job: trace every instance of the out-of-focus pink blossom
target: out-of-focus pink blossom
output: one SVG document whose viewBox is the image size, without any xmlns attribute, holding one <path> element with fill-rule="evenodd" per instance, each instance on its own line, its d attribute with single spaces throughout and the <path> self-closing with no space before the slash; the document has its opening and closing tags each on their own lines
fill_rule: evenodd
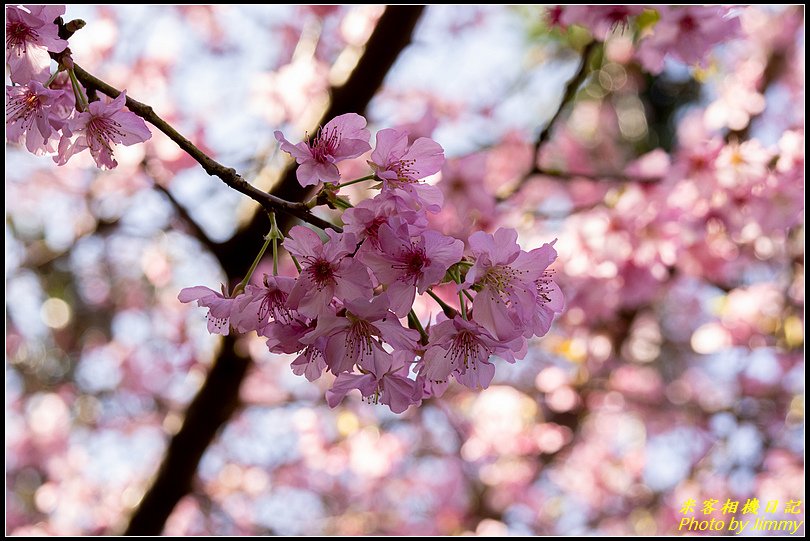
<svg viewBox="0 0 810 541">
<path fill-rule="evenodd" d="M 86 149 L 90 150 L 92 156 L 98 167 L 112 169 L 118 165 L 113 156 L 113 144 L 121 144 L 128 146 L 150 139 L 152 134 L 142 119 L 133 113 L 124 110 L 126 99 L 126 90 L 108 104 L 100 100 L 89 104 L 88 111 L 78 113 L 70 119 L 63 130 L 64 134 L 59 144 L 58 155 L 53 158 L 58 165 L 63 165 L 74 155 Z"/>
<path fill-rule="evenodd" d="M 355 113 L 347 113 L 330 120 L 310 141 L 304 141 L 294 145 L 287 140 L 279 130 L 274 133 L 275 137 L 281 144 L 281 149 L 295 158 L 299 166 L 296 172 L 297 179 L 302 186 L 316 185 L 320 182 L 338 183 L 340 179 L 340 172 L 336 164 L 341 161 L 357 157 L 371 149 L 369 142 L 370 132 L 365 128 L 367 119 Z"/>
<path fill-rule="evenodd" d="M 6 61 L 9 67 L 10 77 L 13 83 L 24 84 L 33 80 L 45 83 L 48 79 L 51 61 L 49 52 L 62 52 L 69 44 L 58 36 L 58 27 L 54 24 L 54 20 L 65 13 L 65 6 L 60 6 L 6 6 Z"/>
<path fill-rule="evenodd" d="M 740 24 L 738 19 L 729 15 L 728 8 L 716 6 L 664 6 L 657 7 L 661 18 L 652 29 L 650 35 L 641 40 L 638 47 L 638 56 L 644 68 L 653 73 L 659 73 L 663 70 L 665 57 L 669 56 L 687 64 L 695 64 L 704 65 L 707 55 L 714 45 L 735 38 L 740 31 Z"/>
<path fill-rule="evenodd" d="M 451 233 L 455 236 L 465 237 L 477 229 L 486 229 L 495 214 L 495 195 L 486 182 L 491 153 L 479 153 L 449 160 L 444 164 L 441 174 L 441 180 L 437 185 L 443 194 L 445 203 L 441 213 L 431 216 L 431 222 L 442 227 L 445 233 Z"/>
<path fill-rule="evenodd" d="M 196 300 L 198 306 L 203 306 L 209 308 L 209 312 L 207 315 L 207 325 L 209 333 L 224 335 L 228 335 L 230 330 L 230 319 L 234 304 L 235 299 L 228 296 L 224 287 L 221 293 L 215 291 L 205 286 L 196 286 L 182 289 L 178 295 L 178 301 L 185 303 L 191 302 Z"/>
<path fill-rule="evenodd" d="M 58 104 L 65 92 L 58 90 L 50 90 L 37 81 L 33 80 L 23 86 L 6 86 L 6 136 L 8 140 L 25 145 L 29 152 L 39 155 L 55 151 L 59 136 L 57 132 L 62 128 L 65 122 L 65 118 L 59 114 Z"/>
<path fill-rule="evenodd" d="M 588 28 L 595 38 L 604 41 L 612 31 L 618 29 L 623 30 L 628 24 L 630 18 L 643 12 L 644 6 L 633 6 L 607 5 L 603 6 L 589 5 L 565 7 L 561 15 L 556 19 L 565 25 L 577 24 Z"/>
<path fill-rule="evenodd" d="M 757 139 L 753 139 L 740 143 L 731 143 L 721 150 L 716 162 L 718 184 L 726 188 L 741 188 L 746 192 L 753 183 L 762 183 L 768 173 L 768 165 L 774 155 L 772 151 L 763 147 Z"/>
<path fill-rule="evenodd" d="M 301 273 L 289 295 L 288 302 L 289 307 L 308 317 L 317 317 L 336 295 L 341 299 L 371 298 L 372 293 L 370 277 L 366 268 L 357 260 L 347 256 L 354 252 L 356 246 L 354 234 L 348 233 L 340 235 L 331 230 L 327 232 L 328 239 L 325 244 L 314 231 L 303 226 L 294 226 L 283 244 L 288 251 L 300 259 Z"/>
</svg>

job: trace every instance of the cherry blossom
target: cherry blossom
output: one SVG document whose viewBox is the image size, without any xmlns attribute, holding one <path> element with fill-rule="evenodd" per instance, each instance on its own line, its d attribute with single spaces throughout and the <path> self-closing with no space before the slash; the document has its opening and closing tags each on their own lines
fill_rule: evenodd
<svg viewBox="0 0 810 541">
<path fill-rule="evenodd" d="M 230 321 L 235 299 L 230 297 L 226 292 L 224 286 L 222 286 L 222 292 L 217 292 L 205 286 L 195 286 L 182 289 L 178 295 L 179 301 L 185 303 L 196 301 L 198 306 L 206 307 L 210 310 L 207 315 L 208 331 L 212 333 L 227 336 L 230 331 Z"/>
<path fill-rule="evenodd" d="M 396 317 L 389 312 L 389 301 L 387 295 L 380 295 L 368 302 L 362 299 L 345 302 L 346 315 L 339 317 L 323 311 L 319 316 L 316 328 L 301 341 L 305 343 L 312 343 L 321 337 L 329 337 L 323 353 L 326 362 L 332 372 L 336 374 L 346 371 L 351 371 L 355 363 L 366 370 L 371 370 L 371 363 L 378 350 L 382 350 L 381 340 L 400 350 L 410 351 L 415 349 L 419 334 L 411 329 L 404 328 Z"/>
<path fill-rule="evenodd" d="M 58 105 L 65 91 L 47 89 L 35 79 L 26 84 L 19 86 L 6 86 L 6 137 L 11 141 L 25 145 L 29 152 L 39 155 L 55 152 L 59 137 L 57 132 L 65 125 L 65 118 L 59 114 Z"/>
<path fill-rule="evenodd" d="M 737 36 L 740 30 L 739 20 L 730 14 L 727 7 L 691 6 L 664 6 L 657 7 L 660 19 L 649 32 L 648 36 L 643 38 L 638 50 L 638 57 L 645 69 L 655 74 L 663 70 L 665 57 L 669 56 L 687 64 L 705 65 L 708 51 L 716 44 L 729 41 Z"/>
<path fill-rule="evenodd" d="M 302 186 L 316 185 L 320 182 L 339 183 L 341 176 L 336 164 L 341 161 L 357 157 L 371 149 L 369 144 L 370 132 L 365 128 L 367 119 L 355 113 L 347 113 L 334 118 L 322 127 L 312 139 L 294 145 L 287 140 L 281 131 L 275 131 L 275 137 L 280 143 L 281 149 L 294 157 L 299 165 L 296 174 Z"/>
<path fill-rule="evenodd" d="M 360 262 L 349 256 L 356 248 L 354 235 L 350 233 L 339 235 L 332 231 L 327 232 L 328 240 L 325 244 L 314 231 L 303 226 L 296 226 L 290 231 L 289 238 L 284 241 L 284 247 L 301 261 L 302 271 L 288 297 L 287 306 L 306 316 L 316 317 L 329 305 L 335 296 L 342 299 L 371 298 L 371 282 L 367 270 Z"/>
<path fill-rule="evenodd" d="M 464 246 L 462 241 L 445 236 L 433 230 L 427 230 L 414 240 L 407 224 L 400 225 L 396 231 L 386 224 L 380 226 L 378 235 L 380 250 L 364 252 L 362 260 L 372 271 L 380 282 L 387 286 L 386 290 L 391 300 L 391 310 L 403 318 L 412 307 L 416 293 L 423 294 L 429 286 L 438 284 L 444 277 L 449 267 L 461 260 Z"/>
<path fill-rule="evenodd" d="M 517 231 L 501 228 L 492 235 L 481 232 L 474 233 L 470 238 L 470 246 L 476 258 L 475 264 L 468 272 L 463 287 L 470 288 L 474 286 L 479 289 L 473 301 L 474 318 L 496 338 L 510 340 L 524 333 L 524 325 L 532 319 L 537 301 L 538 288 L 535 282 L 543 277 L 546 267 L 553 259 L 553 249 L 547 244 L 530 252 L 522 251 L 517 242 Z"/>
<path fill-rule="evenodd" d="M 434 212 L 440 210 L 443 200 L 441 193 L 435 186 L 419 183 L 423 179 L 438 172 L 445 161 L 443 149 L 439 144 L 428 138 L 420 137 L 410 145 L 407 131 L 388 128 L 379 131 L 376 136 L 376 143 L 370 163 L 377 177 L 382 181 L 383 189 L 388 190 L 398 188 L 408 193 L 428 209 Z"/>
<path fill-rule="evenodd" d="M 124 111 L 126 100 L 126 91 L 108 103 L 96 101 L 89 104 L 88 111 L 80 112 L 70 119 L 64 129 L 64 134 L 59 144 L 58 155 L 53 158 L 57 164 L 63 165 L 74 155 L 88 148 L 98 167 L 112 169 L 119 165 L 113 156 L 113 144 L 121 144 L 128 146 L 151 139 L 151 132 L 143 120 L 132 112 Z"/>
<path fill-rule="evenodd" d="M 58 36 L 58 29 L 53 20 L 65 13 L 65 6 L 7 6 L 6 11 L 6 60 L 12 82 L 24 85 L 30 81 L 46 82 L 50 74 L 51 60 L 48 52 L 60 53 L 67 47 L 67 42 Z"/>
<path fill-rule="evenodd" d="M 408 356 L 401 352 L 390 354 L 381 350 L 375 350 L 370 366 L 364 374 L 344 372 L 339 375 L 333 386 L 327 393 L 327 403 L 334 408 L 342 401 L 348 392 L 354 389 L 360 390 L 361 394 L 371 402 L 386 404 L 395 413 L 403 413 L 411 404 L 417 404 L 421 401 L 422 393 L 415 380 L 408 378 L 408 364 L 404 359 Z"/>
<path fill-rule="evenodd" d="M 643 12 L 644 6 L 611 5 L 599 6 L 568 6 L 563 9 L 561 16 L 557 16 L 557 20 L 561 21 L 564 25 L 578 24 L 587 27 L 598 40 L 605 40 L 613 30 L 623 31 L 628 26 L 630 18 Z"/>
</svg>

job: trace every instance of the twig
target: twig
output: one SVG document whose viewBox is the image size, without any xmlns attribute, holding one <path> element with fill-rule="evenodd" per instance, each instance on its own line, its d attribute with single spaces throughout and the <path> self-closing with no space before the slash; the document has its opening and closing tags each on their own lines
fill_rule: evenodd
<svg viewBox="0 0 810 541">
<path fill-rule="evenodd" d="M 582 50 L 580 65 L 573 77 L 567 82 L 564 92 L 563 97 L 557 109 L 546 125 L 542 130 L 535 142 L 533 153 L 533 162 L 532 169 L 525 174 L 516 184 L 508 194 L 499 198 L 499 202 L 505 200 L 519 192 L 531 176 L 538 174 L 540 170 L 537 165 L 537 161 L 539 153 L 542 148 L 550 138 L 552 129 L 568 103 L 572 101 L 577 91 L 589 73 L 589 65 L 592 54 L 596 49 L 600 42 L 596 41 L 592 41 Z"/>
<path fill-rule="evenodd" d="M 233 189 L 255 200 L 267 211 L 280 211 L 291 215 L 322 229 L 333 229 L 341 232 L 341 228 L 326 221 L 310 213 L 303 203 L 294 203 L 262 191 L 245 181 L 233 168 L 229 168 L 219 163 L 197 147 L 189 140 L 154 112 L 152 107 L 127 96 L 126 105 L 132 112 L 150 123 L 169 137 L 182 149 L 198 162 L 208 174 L 219 178 L 227 185 Z M 95 89 L 112 98 L 116 98 L 121 92 L 107 83 L 90 74 L 78 65 L 74 63 L 74 71 L 78 79 L 85 87 Z"/>
<path fill-rule="evenodd" d="M 187 208 L 178 201 L 171 192 L 164 184 L 164 179 L 158 178 L 158 174 L 149 166 L 148 159 L 144 159 L 141 164 L 144 174 L 151 179 L 155 190 L 162 193 L 174 210 L 177 216 L 191 231 L 192 235 L 196 238 L 214 254 L 218 248 L 218 244 L 211 240 L 202 228 L 191 215 Z"/>
<path fill-rule="evenodd" d="M 602 181 L 613 182 L 639 182 L 654 183 L 663 179 L 658 176 L 648 176 L 632 175 L 621 173 L 602 173 L 598 172 L 592 173 L 580 173 L 564 171 L 546 170 L 535 167 L 530 176 L 536 175 L 557 178 L 563 180 L 583 179 L 598 182 Z"/>
</svg>

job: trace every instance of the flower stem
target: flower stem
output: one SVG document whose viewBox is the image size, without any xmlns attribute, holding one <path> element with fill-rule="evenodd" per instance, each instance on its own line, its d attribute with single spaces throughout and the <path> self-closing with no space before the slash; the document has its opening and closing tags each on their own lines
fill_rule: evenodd
<svg viewBox="0 0 810 541">
<path fill-rule="evenodd" d="M 428 336 L 421 323 L 412 308 L 407 316 L 410 327 L 415 329 L 419 332 L 421 339 L 422 344 L 427 346 L 428 340 Z"/>
<path fill-rule="evenodd" d="M 265 237 L 265 241 L 261 249 L 254 260 L 245 277 L 237 286 L 232 294 L 237 295 L 242 291 L 249 282 L 258 264 L 262 258 L 271 242 L 272 236 L 273 235 L 269 234 Z"/>
<path fill-rule="evenodd" d="M 278 272 L 278 256 L 277 239 L 273 237 L 272 241 L 273 261 L 273 276 L 277 276 Z"/>
<path fill-rule="evenodd" d="M 76 100 L 77 109 L 81 112 L 87 110 L 89 106 L 88 100 L 84 93 L 84 91 L 75 74 L 73 69 L 67 69 Z"/>
<path fill-rule="evenodd" d="M 52 84 L 54 80 L 55 80 L 59 73 L 59 72 L 58 68 L 49 78 L 47 82 L 46 82 L 44 86 L 45 88 L 49 88 L 50 84 Z"/>
<path fill-rule="evenodd" d="M 464 320 L 468 319 L 466 303 L 464 297 L 465 289 L 460 289 L 458 293 L 459 300 L 461 313 Z M 460 270 L 456 267 L 454 274 L 455 282 L 460 286 L 462 284 Z"/>
<path fill-rule="evenodd" d="M 290 257 L 291 257 L 296 268 L 300 275 L 302 268 L 296 257 L 291 253 L 290 252 Z"/>
<path fill-rule="evenodd" d="M 463 289 L 459 289 L 458 294 L 458 304 L 461 309 L 461 316 L 465 321 L 467 318 L 467 304 L 464 300 L 464 294 L 467 291 Z M 453 271 L 453 278 L 458 285 L 461 285 L 461 271 L 457 266 Z"/>
<path fill-rule="evenodd" d="M 444 312 L 447 317 L 452 319 L 458 312 L 453 308 L 447 304 L 440 298 L 430 289 L 427 289 L 427 293 L 438 303 Z"/>
<path fill-rule="evenodd" d="M 269 235 L 272 240 L 273 269 L 273 276 L 277 276 L 278 272 L 278 240 L 284 238 L 282 233 L 278 228 L 276 220 L 275 212 L 270 212 L 271 229 Z"/>
<path fill-rule="evenodd" d="M 468 290 L 463 290 L 464 295 L 468 298 L 470 302 L 473 302 L 474 299 L 472 295 L 470 294 Z"/>
<path fill-rule="evenodd" d="M 371 174 L 364 177 L 353 180 L 340 184 L 336 185 L 336 189 L 338 189 L 355 184 L 368 180 L 371 180 L 375 178 L 375 174 Z"/>
<path fill-rule="evenodd" d="M 333 192 L 328 192 L 328 198 L 336 208 L 338 208 L 341 210 L 345 210 L 354 206 L 347 200 L 338 196 Z"/>
</svg>

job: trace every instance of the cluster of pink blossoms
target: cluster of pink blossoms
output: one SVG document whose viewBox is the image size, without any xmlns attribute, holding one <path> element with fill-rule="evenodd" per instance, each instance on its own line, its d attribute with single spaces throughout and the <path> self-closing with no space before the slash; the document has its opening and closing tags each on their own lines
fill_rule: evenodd
<svg viewBox="0 0 810 541">
<path fill-rule="evenodd" d="M 9 141 L 25 146 L 30 152 L 38 155 L 51 154 L 57 164 L 64 165 L 71 156 L 88 148 L 98 167 L 111 169 L 117 166 L 113 153 L 113 144 L 130 145 L 148 140 L 152 135 L 142 119 L 124 108 L 126 99 L 125 92 L 109 103 L 98 101 L 88 103 L 85 92 L 75 77 L 67 48 L 68 42 L 59 37 L 59 29 L 55 21 L 65 13 L 65 6 L 6 6 L 6 60 L 13 85 L 6 85 L 6 136 Z M 51 53 L 62 53 L 63 61 L 58 68 L 62 73 L 51 74 Z"/>
<path fill-rule="evenodd" d="M 234 296 L 199 286 L 183 289 L 178 298 L 183 302 L 195 301 L 208 309 L 208 330 L 218 334 L 255 331 L 266 339 L 271 353 L 299 354 L 292 363 L 293 372 L 313 382 L 327 370 L 337 376 L 325 399 L 333 408 L 354 388 L 371 402 L 387 404 L 397 414 L 429 397 L 442 395 L 451 377 L 469 388 L 486 388 L 494 376 L 493 354 L 512 363 L 526 355 L 528 338 L 547 334 L 555 314 L 563 311 L 563 296 L 547 268 L 558 256 L 550 243 L 526 252 L 518 245 L 516 230 L 500 229 L 493 234 L 475 232 L 464 242 L 428 228 L 427 212 L 440 212 L 444 201 L 438 188 L 420 181 L 438 172 L 445 161 L 442 146 L 428 138 L 420 138 L 409 144 L 408 133 L 397 129 L 380 129 L 369 161 L 380 193 L 343 212 L 343 232 L 327 231 L 325 238 L 305 226 L 294 226 L 282 244 L 300 267 L 299 276 L 264 276 L 261 285 L 248 285 Z M 333 194 L 340 189 L 339 161 L 358 157 L 372 149 L 364 117 L 350 113 L 332 119 L 312 139 L 294 145 L 276 131 L 281 147 L 298 161 L 297 180 L 304 186 L 321 184 Z M 416 295 L 430 294 L 441 308 L 437 319 L 424 327 L 412 310 Z M 459 299 L 455 309 L 431 291 L 442 283 L 454 283 Z"/>
<path fill-rule="evenodd" d="M 730 6 L 681 6 L 605 5 L 601 6 L 558 6 L 549 11 L 550 24 L 563 27 L 574 24 L 586 27 L 597 40 L 605 41 L 613 31 L 623 31 L 630 28 L 634 18 L 648 11 L 651 15 L 645 27 L 639 32 L 637 57 L 643 68 L 651 73 L 663 72 L 666 56 L 687 64 L 704 64 L 711 47 L 739 36 L 741 28 L 739 20 Z"/>
</svg>

